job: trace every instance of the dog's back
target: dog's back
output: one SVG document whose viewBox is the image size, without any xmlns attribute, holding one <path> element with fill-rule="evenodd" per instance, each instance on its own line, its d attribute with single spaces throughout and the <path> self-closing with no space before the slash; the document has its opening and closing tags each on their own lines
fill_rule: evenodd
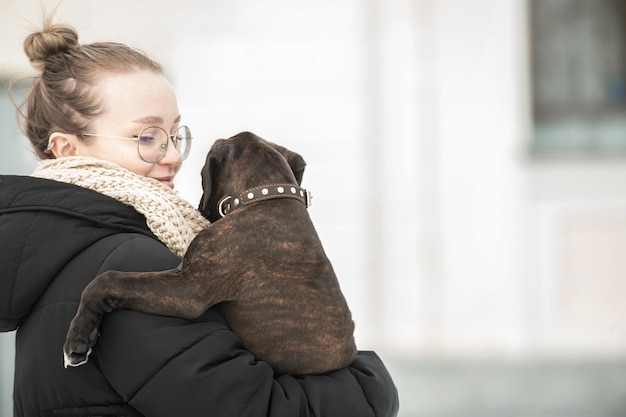
<svg viewBox="0 0 626 417">
<path fill-rule="evenodd" d="M 356 350 L 353 336 L 354 326 L 350 312 L 330 262 L 326 256 L 306 209 L 293 200 L 275 200 L 249 207 L 246 211 L 236 212 L 214 225 L 227 229 L 232 236 L 237 236 L 238 244 L 230 249 L 230 259 L 243 260 L 233 267 L 236 278 L 233 300 L 220 304 L 222 312 L 231 327 L 251 352 L 269 362 L 278 373 L 299 374 L 317 374 L 347 366 L 355 358 Z"/>
</svg>

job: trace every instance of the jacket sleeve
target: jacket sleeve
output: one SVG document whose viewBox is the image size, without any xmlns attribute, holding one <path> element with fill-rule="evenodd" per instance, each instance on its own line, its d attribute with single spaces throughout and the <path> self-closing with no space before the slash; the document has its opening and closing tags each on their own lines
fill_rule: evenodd
<svg viewBox="0 0 626 417">
<path fill-rule="evenodd" d="M 374 352 L 361 352 L 349 367 L 328 374 L 298 377 L 287 375 L 275 376 L 269 364 L 256 360 L 227 325 L 216 306 L 194 321 L 122 310 L 106 315 L 100 327 L 100 335 L 92 357 L 115 390 L 131 405 L 146 417 L 249 416 L 288 417 L 299 416 L 334 417 L 394 417 L 398 410 L 398 397 L 396 387 L 380 358 Z M 158 249 L 139 257 L 137 248 L 124 248 L 122 259 L 112 255 L 106 269 L 112 269 L 121 262 L 122 270 L 150 270 L 147 263 L 152 262 L 153 270 L 166 268 Z M 125 262 L 132 258 L 132 267 Z M 172 259 L 169 268 L 177 265 Z"/>
</svg>

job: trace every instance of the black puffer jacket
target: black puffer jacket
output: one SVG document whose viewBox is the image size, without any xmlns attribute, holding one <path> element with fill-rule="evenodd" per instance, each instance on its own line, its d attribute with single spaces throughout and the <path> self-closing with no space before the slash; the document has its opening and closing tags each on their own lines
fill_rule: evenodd
<svg viewBox="0 0 626 417">
<path fill-rule="evenodd" d="M 55 181 L 17 176 L 0 176 L 0 331 L 17 330 L 16 365 L 14 396 L 16 417 L 57 416 L 229 416 L 335 416 L 340 417 L 395 416 L 398 408 L 397 391 L 384 365 L 373 352 L 362 352 L 350 367 L 327 375 L 302 377 L 274 376 L 268 364 L 256 361 L 229 329 L 217 309 L 212 308 L 197 320 L 186 320 L 122 310 L 109 315 L 103 320 L 97 345 L 87 364 L 77 368 L 63 369 L 62 346 L 69 323 L 77 308 L 82 288 L 98 274 L 108 269 L 143 271 L 170 269 L 180 262 L 147 228 L 144 217 L 128 206 L 93 191 Z"/>
</svg>

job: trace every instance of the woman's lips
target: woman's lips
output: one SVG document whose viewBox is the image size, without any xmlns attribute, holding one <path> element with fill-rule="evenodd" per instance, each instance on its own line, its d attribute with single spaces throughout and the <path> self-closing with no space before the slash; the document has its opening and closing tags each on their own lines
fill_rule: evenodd
<svg viewBox="0 0 626 417">
<path fill-rule="evenodd" d="M 156 178 L 157 180 L 166 185 L 170 188 L 172 189 L 174 188 L 173 177 L 165 177 L 161 178 Z"/>
</svg>

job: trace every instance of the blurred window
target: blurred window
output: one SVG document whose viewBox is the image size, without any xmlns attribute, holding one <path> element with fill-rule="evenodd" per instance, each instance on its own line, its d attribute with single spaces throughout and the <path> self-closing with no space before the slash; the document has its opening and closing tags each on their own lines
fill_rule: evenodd
<svg viewBox="0 0 626 417">
<path fill-rule="evenodd" d="M 534 128 L 530 152 L 541 155 L 626 155 L 626 0 L 530 0 L 531 58 L 532 84 L 532 109 Z"/>
</svg>

